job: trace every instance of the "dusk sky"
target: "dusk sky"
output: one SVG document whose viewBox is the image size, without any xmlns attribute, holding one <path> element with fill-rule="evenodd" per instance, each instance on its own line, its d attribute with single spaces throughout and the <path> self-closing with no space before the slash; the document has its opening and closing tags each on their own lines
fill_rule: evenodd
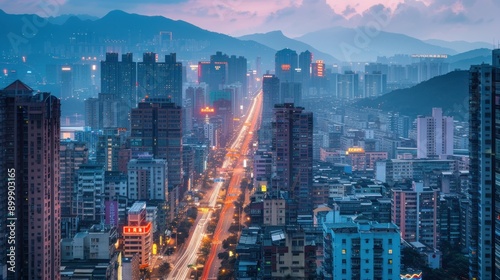
<svg viewBox="0 0 500 280">
<path fill-rule="evenodd" d="M 401 33 L 423 39 L 463 40 L 468 41 L 481 41 L 494 44 L 500 42 L 500 0 L 331 0 L 280 0 L 276 1 L 258 0 L 249 1 L 243 0 L 146 0 L 142 1 L 130 0 L 29 0 L 14 1 L 0 0 L 0 8 L 9 13 L 34 13 L 44 16 L 57 16 L 63 14 L 85 14 L 101 17 L 111 10 L 119 9 L 127 12 L 148 15 L 161 15 L 169 18 L 183 20 L 209 30 L 236 36 L 254 33 L 262 33 L 275 30 L 282 30 L 288 37 L 296 37 L 306 33 L 334 26 L 356 27 L 364 24 L 384 31 Z M 39 3 L 55 5 L 53 9 L 43 9 Z"/>
</svg>

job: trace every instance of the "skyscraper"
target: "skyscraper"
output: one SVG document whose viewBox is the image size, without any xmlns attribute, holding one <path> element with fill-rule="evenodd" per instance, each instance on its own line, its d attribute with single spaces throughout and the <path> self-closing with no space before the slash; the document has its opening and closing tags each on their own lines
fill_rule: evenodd
<svg viewBox="0 0 500 280">
<path fill-rule="evenodd" d="M 149 153 L 156 159 L 166 159 L 168 166 L 168 190 L 171 199 L 175 201 L 170 203 L 176 206 L 182 193 L 179 193 L 182 182 L 183 175 L 182 166 L 182 137 L 183 133 L 182 128 L 182 108 L 173 103 L 168 98 L 147 98 L 145 101 L 138 104 L 138 108 L 133 109 L 131 115 L 131 136 L 130 141 L 133 157 L 137 158 L 140 154 Z"/>
<path fill-rule="evenodd" d="M 380 72 L 372 72 L 370 73 L 365 73 L 364 78 L 364 97 L 377 97 L 385 93 L 386 93 L 387 87 L 387 75 L 383 74 Z"/>
<path fill-rule="evenodd" d="M 2 145 L 0 157 L 1 180 L 6 183 L 0 194 L 1 205 L 0 209 L 1 225 L 0 233 L 2 266 L 7 264 L 7 279 L 60 279 L 60 223 L 61 211 L 59 199 L 60 183 L 59 165 L 60 125 L 60 100 L 48 93 L 38 93 L 34 94 L 32 89 L 18 80 L 0 91 L 0 129 Z"/>
<path fill-rule="evenodd" d="M 63 140 L 60 144 L 60 174 L 61 178 L 60 183 L 61 222 L 61 238 L 72 238 L 76 232 L 78 224 L 75 213 L 73 213 L 73 208 L 76 191 L 75 189 L 77 182 L 77 171 L 81 165 L 87 163 L 88 159 L 88 149 L 85 143 L 83 142 L 67 140 Z"/>
<path fill-rule="evenodd" d="M 175 52 L 165 56 L 165 62 L 157 62 L 157 53 L 143 53 L 143 61 L 137 64 L 137 73 L 138 95 L 139 101 L 147 97 L 164 98 L 169 98 L 178 106 L 182 106 L 182 63 L 177 62 Z"/>
<path fill-rule="evenodd" d="M 500 125 L 500 117 L 495 110 L 499 92 L 500 72 L 500 50 L 493 50 L 493 65 L 486 64 L 471 66 L 469 77 L 469 145 L 471 182 L 469 188 L 469 215 L 470 219 L 468 232 L 470 245 L 469 250 L 469 279 L 500 279 L 500 219 L 500 210 L 498 206 L 500 202 L 500 184 L 496 175 L 496 170 L 500 163 L 500 155 L 496 150 L 499 137 L 495 132 Z"/>
<path fill-rule="evenodd" d="M 113 94 L 126 102 L 129 106 L 129 108 L 135 107 L 137 102 L 136 89 L 136 76 L 137 64 L 133 61 L 133 57 L 132 53 L 122 54 L 122 61 L 118 61 L 118 53 L 106 53 L 106 60 L 101 62 L 101 92 L 107 94 Z"/>
<path fill-rule="evenodd" d="M 291 199 L 301 203 L 298 214 L 312 215 L 313 208 L 310 191 L 312 186 L 313 136 L 313 116 L 312 112 L 307 112 L 301 107 L 295 107 L 293 103 L 275 104 L 272 128 L 273 134 L 272 143 L 274 176 L 272 185 L 274 190 L 287 191 Z"/>
<path fill-rule="evenodd" d="M 297 73 L 299 77 L 295 81 L 302 83 L 302 88 L 306 93 L 311 85 L 312 72 L 313 74 L 314 69 L 312 68 L 313 54 L 307 50 L 305 51 L 300 53 L 298 59 L 298 68 L 299 66 L 301 72 Z"/>
<path fill-rule="evenodd" d="M 297 53 L 293 50 L 286 48 L 279 51 L 275 54 L 275 74 L 278 79 L 282 82 L 296 82 L 296 71 L 298 60 Z"/>
<path fill-rule="evenodd" d="M 237 83 L 241 84 L 243 97 L 246 97 L 248 89 L 247 82 L 247 61 L 245 57 L 240 56 L 238 57 L 234 55 L 230 56 L 221 52 L 216 52 L 216 54 L 210 56 L 210 62 L 206 61 L 199 62 L 198 67 L 198 83 L 204 82 L 209 85 L 209 91 L 215 91 L 223 88 L 224 86 Z"/>
<path fill-rule="evenodd" d="M 453 117 L 443 116 L 441 108 L 432 108 L 432 117 L 427 117 L 419 116 L 417 119 L 417 158 L 424 158 L 437 157 L 443 155 L 453 155 L 453 138 L 454 134 Z"/>
<path fill-rule="evenodd" d="M 131 107 L 128 101 L 115 94 L 105 93 L 99 93 L 97 98 L 89 98 L 85 100 L 85 125 L 90 127 L 94 130 L 100 130 L 108 128 L 129 128 L 129 115 Z"/>
<path fill-rule="evenodd" d="M 280 84 L 280 102 L 278 103 L 293 103 L 297 106 L 299 106 L 302 102 L 302 84 L 297 82 L 293 83 L 289 82 L 284 82 Z"/>
<path fill-rule="evenodd" d="M 103 165 L 89 163 L 80 165 L 77 172 L 76 195 L 74 202 L 75 207 L 74 212 L 80 221 L 85 222 L 89 225 L 96 223 L 99 223 L 104 216 L 104 202 L 105 198 L 104 191 L 104 179 L 105 171 Z"/>
<path fill-rule="evenodd" d="M 132 159 L 128 165 L 128 198 L 134 200 L 167 200 L 168 192 L 167 187 L 168 183 L 167 174 L 167 162 L 163 159 L 153 159 L 151 155 L 142 155 L 137 159 Z"/>
<path fill-rule="evenodd" d="M 339 75 L 338 78 L 338 88 L 337 90 L 338 98 L 341 99 L 351 100 L 359 97 L 359 78 L 358 74 L 353 72 L 354 71 L 345 71 L 344 74 Z"/>
<path fill-rule="evenodd" d="M 263 96 L 263 104 L 261 124 L 259 132 L 259 145 L 270 145 L 272 140 L 271 124 L 273 116 L 273 111 L 274 105 L 279 103 L 280 97 L 280 81 L 275 75 L 267 74 L 264 75 L 262 80 Z"/>
</svg>

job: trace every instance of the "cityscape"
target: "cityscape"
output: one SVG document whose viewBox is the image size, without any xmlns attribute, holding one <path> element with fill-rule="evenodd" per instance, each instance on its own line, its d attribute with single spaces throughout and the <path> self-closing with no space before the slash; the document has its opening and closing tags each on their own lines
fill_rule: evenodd
<svg viewBox="0 0 500 280">
<path fill-rule="evenodd" d="M 78 1 L 28 0 L 14 3 L 0 1 L 0 168 L 0 280 L 162 280 L 166 279 L 251 280 L 295 279 L 314 280 L 466 280 L 500 279 L 500 174 L 500 166 L 500 92 L 500 45 L 495 40 L 500 4 L 493 0 L 475 1 L 457 0 L 329 1 L 201 1 L 195 0 L 95 3 Z"/>
</svg>

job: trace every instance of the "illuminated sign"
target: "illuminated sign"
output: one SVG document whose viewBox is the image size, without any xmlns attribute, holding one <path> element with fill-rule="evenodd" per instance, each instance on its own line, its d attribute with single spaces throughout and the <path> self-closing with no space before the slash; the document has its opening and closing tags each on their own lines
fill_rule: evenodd
<svg viewBox="0 0 500 280">
<path fill-rule="evenodd" d="M 355 153 L 363 153 L 365 152 L 363 148 L 361 147 L 351 147 L 350 149 L 349 147 L 346 153 L 346 154 Z"/>
<path fill-rule="evenodd" d="M 61 70 L 64 71 L 71 71 L 71 67 L 62 67 Z"/>
<path fill-rule="evenodd" d="M 117 226 L 118 224 L 118 201 L 105 201 L 105 220 L 106 224 L 114 226 Z"/>
<path fill-rule="evenodd" d="M 439 58 L 444 59 L 448 57 L 448 55 L 444 54 L 414 54 L 410 56 L 413 58 Z"/>
<path fill-rule="evenodd" d="M 403 274 L 405 275 L 401 274 L 400 276 L 400 279 L 406 279 L 417 280 L 421 280 L 422 278 L 422 272 L 418 273 L 417 275 L 417 273 L 411 274 Z"/>
<path fill-rule="evenodd" d="M 281 70 L 284 71 L 290 71 L 291 67 L 290 64 L 282 64 L 281 66 Z"/>
<path fill-rule="evenodd" d="M 201 113 L 214 113 L 215 111 L 215 109 L 213 108 L 211 108 L 207 106 L 208 107 L 202 108 L 201 109 Z"/>
<path fill-rule="evenodd" d="M 151 228 L 151 222 L 150 222 L 145 226 L 124 226 L 123 229 L 123 233 L 126 234 L 145 234 L 150 232 Z"/>
</svg>

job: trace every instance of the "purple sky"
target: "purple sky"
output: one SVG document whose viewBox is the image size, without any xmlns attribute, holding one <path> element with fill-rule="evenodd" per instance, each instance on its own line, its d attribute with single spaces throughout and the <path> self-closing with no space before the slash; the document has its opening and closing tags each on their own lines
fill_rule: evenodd
<svg viewBox="0 0 500 280">
<path fill-rule="evenodd" d="M 85 14 L 101 17 L 111 10 L 119 9 L 127 12 L 148 15 L 161 15 L 174 19 L 181 19 L 206 29 L 236 36 L 254 33 L 262 33 L 274 30 L 282 30 L 288 37 L 296 37 L 306 33 L 334 26 L 355 27 L 361 25 L 368 25 L 385 31 L 402 33 L 422 39 L 432 39 L 478 41 L 491 43 L 500 41 L 500 0 L 330 0 L 279 0 L 275 1 L 261 0 L 143 0 L 24 0 L 17 1 L 0 0 L 0 8 L 9 13 L 34 13 L 44 16 L 55 16 L 63 14 Z M 384 21 L 379 20 L 377 16 L 384 16 Z"/>
</svg>

